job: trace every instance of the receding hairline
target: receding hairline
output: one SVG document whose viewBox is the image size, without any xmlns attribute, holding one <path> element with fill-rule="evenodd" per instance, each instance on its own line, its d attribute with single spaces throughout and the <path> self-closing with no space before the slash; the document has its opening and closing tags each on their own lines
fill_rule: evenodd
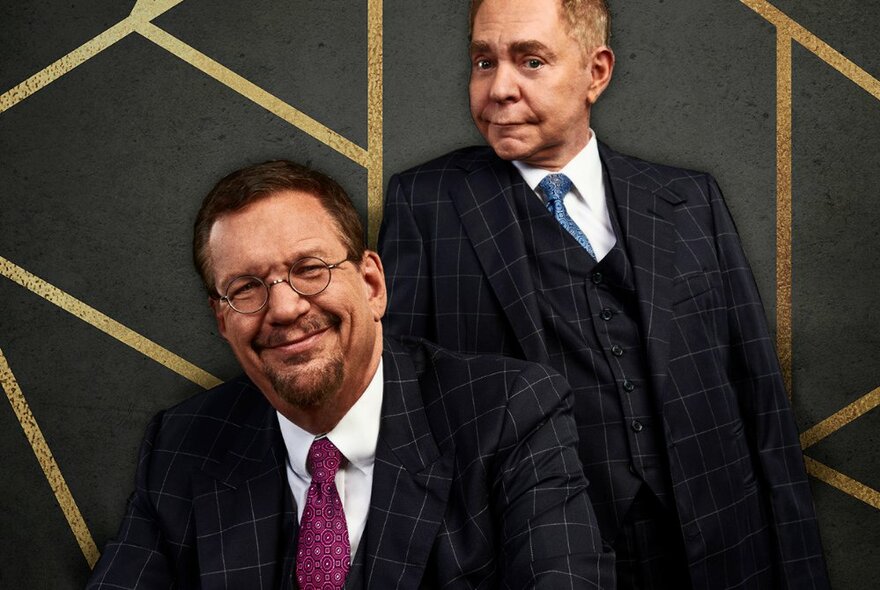
<svg viewBox="0 0 880 590">
<path fill-rule="evenodd" d="M 240 214 L 265 201 L 274 197 L 284 196 L 288 192 L 287 199 L 296 199 L 304 197 L 310 197 L 330 221 L 333 232 L 347 252 L 351 249 L 349 242 L 339 221 L 328 209 L 321 197 L 317 191 L 299 188 L 280 188 L 276 190 L 262 191 L 255 193 L 253 199 L 239 208 L 222 212 L 213 219 L 209 227 L 207 237 L 204 244 L 206 268 L 215 285 L 222 285 L 221 277 L 216 274 L 212 253 L 211 242 L 214 236 L 215 229 L 219 223 L 236 215 Z M 241 276 L 240 272 L 235 272 L 229 277 L 224 277 L 230 280 L 236 276 Z M 361 260 L 350 260 L 358 266 Z"/>
<path fill-rule="evenodd" d="M 567 34 L 580 44 L 584 55 L 596 48 L 609 45 L 611 36 L 611 17 L 606 0 L 585 0 L 583 8 L 590 11 L 598 17 L 586 22 L 582 19 L 578 19 L 575 13 L 576 6 L 572 6 L 565 0 L 554 0 Z M 468 37 L 473 40 L 473 28 L 477 13 L 485 0 L 470 0 Z"/>
</svg>

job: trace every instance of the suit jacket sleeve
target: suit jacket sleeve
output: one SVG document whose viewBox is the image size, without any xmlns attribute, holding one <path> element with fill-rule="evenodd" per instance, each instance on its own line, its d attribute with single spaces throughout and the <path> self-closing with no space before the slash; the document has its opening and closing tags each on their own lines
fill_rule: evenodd
<svg viewBox="0 0 880 590">
<path fill-rule="evenodd" d="M 768 494 L 780 573 L 783 577 L 779 587 L 792 589 L 825 588 L 829 586 L 809 484 L 805 470 L 798 433 L 767 326 L 761 300 L 730 214 L 714 179 L 709 178 L 708 187 L 729 320 L 730 365 L 729 378 L 736 391 L 752 451 L 756 456 Z"/>
<path fill-rule="evenodd" d="M 136 490 L 128 500 L 126 512 L 115 539 L 109 541 L 93 571 L 87 586 L 87 590 L 107 588 L 119 589 L 126 588 L 148 588 L 152 589 L 173 588 L 175 583 L 164 540 L 154 508 L 148 497 L 147 484 L 151 461 L 151 454 L 161 421 L 161 413 L 150 422 L 141 448 L 136 478 Z"/>
<path fill-rule="evenodd" d="M 390 180 L 386 195 L 383 220 L 378 241 L 378 250 L 384 266 L 388 293 L 388 311 L 383 322 L 389 333 L 422 337 L 437 342 L 437 336 L 434 330 L 434 310 L 430 281 L 431 271 L 424 240 L 416 223 L 406 190 L 399 175 L 394 175 Z"/>
<path fill-rule="evenodd" d="M 498 445 L 494 491 L 496 516 L 501 528 L 500 568 L 503 588 L 614 588 L 613 553 L 604 549 L 596 519 L 586 491 L 587 485 L 577 453 L 577 432 L 572 412 L 572 395 L 569 387 L 561 377 L 539 365 L 530 365 L 515 379 Z"/>
</svg>

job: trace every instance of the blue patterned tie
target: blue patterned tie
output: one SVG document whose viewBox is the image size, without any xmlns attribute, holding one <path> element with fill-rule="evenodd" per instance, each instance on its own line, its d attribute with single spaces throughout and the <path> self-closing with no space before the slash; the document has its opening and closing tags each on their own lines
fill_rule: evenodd
<svg viewBox="0 0 880 590">
<path fill-rule="evenodd" d="M 592 246 L 587 237 L 569 215 L 566 210 L 563 201 L 564 196 L 572 189 L 572 181 L 565 174 L 549 174 L 542 179 L 538 185 L 547 200 L 546 204 L 549 211 L 566 231 L 583 247 L 595 261 L 596 257 Z"/>
</svg>

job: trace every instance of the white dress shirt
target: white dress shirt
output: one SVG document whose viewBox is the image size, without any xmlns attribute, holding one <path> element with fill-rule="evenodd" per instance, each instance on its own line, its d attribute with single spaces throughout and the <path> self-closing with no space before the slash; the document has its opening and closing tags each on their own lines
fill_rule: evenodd
<svg viewBox="0 0 880 590">
<path fill-rule="evenodd" d="M 563 203 L 569 215 L 585 234 L 590 242 L 598 260 L 602 260 L 616 243 L 616 238 L 612 225 L 608 209 L 601 162 L 595 133 L 590 129 L 590 138 L 587 145 L 557 173 L 565 174 L 573 183 L 572 190 L 563 197 Z M 531 166 L 519 161 L 512 161 L 526 183 L 543 202 L 545 198 L 537 192 L 537 186 L 546 175 L 554 172 Z"/>
<path fill-rule="evenodd" d="M 365 391 L 339 422 L 326 436 L 342 453 L 344 460 L 335 477 L 335 482 L 342 502 L 349 534 L 352 562 L 364 531 L 369 509 L 376 449 L 380 424 L 384 384 L 381 358 L 377 370 Z M 278 412 L 278 420 L 287 451 L 287 479 L 297 507 L 297 519 L 301 521 L 311 480 L 306 465 L 307 455 L 315 436 L 299 427 Z"/>
</svg>

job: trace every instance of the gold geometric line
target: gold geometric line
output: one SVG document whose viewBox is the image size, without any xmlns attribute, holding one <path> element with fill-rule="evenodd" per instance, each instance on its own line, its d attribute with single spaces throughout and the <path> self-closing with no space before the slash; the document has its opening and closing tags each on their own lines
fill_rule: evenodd
<svg viewBox="0 0 880 590">
<path fill-rule="evenodd" d="M 777 351 L 784 381 L 790 399 L 792 395 L 792 195 L 792 40 L 785 32 L 777 30 L 776 81 L 776 108 L 777 112 L 776 145 L 777 160 L 776 189 L 776 299 Z"/>
<path fill-rule="evenodd" d="M 367 49 L 368 73 L 368 164 L 367 168 L 368 178 L 368 244 L 374 249 L 378 238 L 378 232 L 382 219 L 383 189 L 383 11 L 383 0 L 368 0 L 368 45 Z"/>
<path fill-rule="evenodd" d="M 122 39 L 135 30 L 138 25 L 158 16 L 184 0 L 138 0 L 129 16 L 17 85 L 0 96 L 0 114 L 43 88 Z"/>
<path fill-rule="evenodd" d="M 0 274 L 89 324 L 194 383 L 206 389 L 219 385 L 221 381 L 214 376 L 154 342 L 31 273 L 0 256 Z"/>
<path fill-rule="evenodd" d="M 13 374 L 5 356 L 0 348 L 0 382 L 36 457 L 62 511 L 90 568 L 94 567 L 100 553 L 55 459 L 43 434 Z"/>
<path fill-rule="evenodd" d="M 61 58 L 17 85 L 0 96 L 0 114 L 69 72 L 86 61 L 130 34 L 134 29 L 136 21 L 128 17 Z"/>
<path fill-rule="evenodd" d="M 851 422 L 880 405 L 880 387 L 870 392 L 800 434 L 801 445 L 804 450 L 812 446 Z"/>
<path fill-rule="evenodd" d="M 149 21 L 159 16 L 182 2 L 184 0 L 137 0 L 130 15 L 140 22 L 144 22 Z"/>
<path fill-rule="evenodd" d="M 136 31 L 159 46 L 238 93 L 301 130 L 365 168 L 369 166 L 369 158 L 366 150 L 278 98 L 151 23 L 145 22 L 138 25 Z"/>
<path fill-rule="evenodd" d="M 869 505 L 880 510 L 880 492 L 831 468 L 826 465 L 807 456 L 804 456 L 806 468 L 808 474 Z"/>
<path fill-rule="evenodd" d="M 880 101 L 880 80 L 875 78 L 815 35 L 774 6 L 764 0 L 741 0 L 741 2 L 759 14 L 795 40 Z"/>
</svg>

